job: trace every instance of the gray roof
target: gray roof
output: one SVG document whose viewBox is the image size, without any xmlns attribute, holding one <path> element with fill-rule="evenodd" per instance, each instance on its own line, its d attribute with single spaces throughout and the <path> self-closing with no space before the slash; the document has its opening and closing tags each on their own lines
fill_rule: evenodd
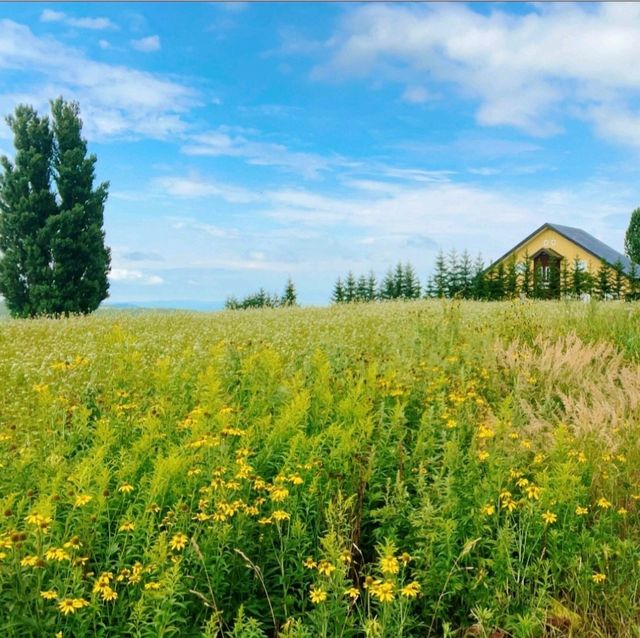
<svg viewBox="0 0 640 638">
<path fill-rule="evenodd" d="M 486 272 L 499 263 L 525 243 L 545 229 L 550 228 L 600 259 L 612 265 L 619 261 L 623 266 L 623 270 L 629 275 L 632 271 L 632 264 L 628 257 L 612 248 L 588 233 L 581 229 L 547 222 L 538 228 L 525 238 L 518 244 L 486 268 Z"/>
<path fill-rule="evenodd" d="M 609 264 L 613 265 L 618 261 L 622 264 L 625 272 L 629 274 L 631 270 L 631 262 L 628 257 L 612 248 L 583 230 L 578 228 L 555 224 L 548 223 L 545 225 L 554 230 Z"/>
</svg>

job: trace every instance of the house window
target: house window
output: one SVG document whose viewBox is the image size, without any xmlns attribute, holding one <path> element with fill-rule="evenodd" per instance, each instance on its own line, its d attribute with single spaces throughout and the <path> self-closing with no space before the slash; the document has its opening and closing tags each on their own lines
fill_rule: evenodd
<svg viewBox="0 0 640 638">
<path fill-rule="evenodd" d="M 550 268 L 547 264 L 547 266 L 541 266 L 541 272 L 542 280 L 545 281 L 549 281 L 550 275 Z"/>
</svg>

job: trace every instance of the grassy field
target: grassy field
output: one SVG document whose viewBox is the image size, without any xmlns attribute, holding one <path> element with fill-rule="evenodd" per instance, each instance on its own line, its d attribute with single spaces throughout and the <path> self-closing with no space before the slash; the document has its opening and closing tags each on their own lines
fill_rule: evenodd
<svg viewBox="0 0 640 638">
<path fill-rule="evenodd" d="M 640 309 L 635 304 L 555 302 L 471 303 L 429 301 L 316 309 L 290 309 L 201 315 L 182 313 L 105 314 L 69 320 L 3 321 L 0 335 L 0 635 L 7 638 L 33 636 L 196 636 L 313 638 L 471 636 L 639 636 L 640 616 L 637 575 L 640 564 Z"/>
</svg>

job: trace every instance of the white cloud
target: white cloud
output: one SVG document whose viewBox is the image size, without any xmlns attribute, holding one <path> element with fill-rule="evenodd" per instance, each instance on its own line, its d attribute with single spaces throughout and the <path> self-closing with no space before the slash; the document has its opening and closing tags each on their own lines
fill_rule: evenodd
<svg viewBox="0 0 640 638">
<path fill-rule="evenodd" d="M 154 286 L 164 283 L 163 278 L 157 275 L 153 275 L 144 273 L 142 271 L 123 268 L 112 268 L 109 278 L 112 281 L 124 283 L 131 283 Z"/>
<path fill-rule="evenodd" d="M 424 87 L 418 86 L 411 86 L 407 87 L 402 96 L 403 100 L 409 103 L 416 104 L 423 104 L 432 99 L 431 95 Z"/>
<path fill-rule="evenodd" d="M 191 136 L 186 144 L 181 149 L 184 154 L 195 156 L 226 156 L 243 158 L 247 163 L 254 165 L 275 166 L 303 175 L 308 178 L 316 178 L 321 172 L 329 170 L 332 164 L 340 163 L 339 158 L 326 158 L 316 154 L 293 151 L 281 144 L 253 140 L 248 137 L 245 131 L 232 130 L 227 127 L 221 127 L 216 130 L 201 134 Z"/>
<path fill-rule="evenodd" d="M 632 63 L 640 58 L 640 5 L 631 3 L 604 3 L 597 5 L 549 5 L 538 3 L 517 14 L 497 9 L 482 13 L 465 5 L 393 6 L 364 6 L 349 13 L 339 29 L 326 44 L 331 56 L 328 62 L 315 69 L 315 76 L 327 79 L 349 76 L 370 77 L 404 85 L 404 100 L 422 102 L 419 87 L 428 92 L 434 86 L 452 86 L 464 96 L 478 101 L 476 116 L 479 123 L 487 126 L 510 125 L 535 134 L 552 134 L 561 126 L 561 115 L 572 114 L 592 122 L 600 134 L 613 141 L 640 146 L 637 134 L 627 136 L 638 116 L 626 113 L 640 95 L 640 65 Z M 608 124 L 602 112 L 612 115 L 616 121 Z"/>
<path fill-rule="evenodd" d="M 144 37 L 145 38 L 131 40 L 131 44 L 132 48 L 142 52 L 154 52 L 160 50 L 161 46 L 160 42 L 160 38 L 157 34 L 152 36 Z"/>
<path fill-rule="evenodd" d="M 99 47 L 104 50 L 108 49 L 111 47 L 110 42 L 104 39 L 100 39 L 98 42 Z"/>
<path fill-rule="evenodd" d="M 64 13 L 48 9 L 44 9 L 40 16 L 40 21 L 45 23 L 52 22 L 59 22 L 73 27 L 94 30 L 117 29 L 117 25 L 107 18 L 102 17 L 92 18 L 77 18 Z"/>
<path fill-rule="evenodd" d="M 259 199 L 257 194 L 242 188 L 230 186 L 211 180 L 201 178 L 195 175 L 185 177 L 179 176 L 166 176 L 155 180 L 153 186 L 162 190 L 169 195 L 180 198 L 192 199 L 218 197 L 230 203 L 249 203 Z"/>
<path fill-rule="evenodd" d="M 50 96 L 62 94 L 66 99 L 77 99 L 81 102 L 85 133 L 91 138 L 118 137 L 136 135 L 161 138 L 184 131 L 186 126 L 181 116 L 196 104 L 196 95 L 191 89 L 173 80 L 167 80 L 156 74 L 136 70 L 125 66 L 108 64 L 92 60 L 81 51 L 67 46 L 50 37 L 38 37 L 27 27 L 10 20 L 0 20 L 0 71 L 24 71 L 23 88 L 19 95 L 11 92 L 0 93 L 0 106 L 3 112 L 8 112 L 20 101 L 29 101 L 37 107 L 46 109 Z"/>
</svg>

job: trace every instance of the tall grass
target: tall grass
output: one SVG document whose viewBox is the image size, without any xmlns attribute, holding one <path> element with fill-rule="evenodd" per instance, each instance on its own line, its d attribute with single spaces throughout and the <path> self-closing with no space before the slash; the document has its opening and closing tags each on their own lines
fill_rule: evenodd
<svg viewBox="0 0 640 638">
<path fill-rule="evenodd" d="M 633 304 L 552 302 L 466 303 L 432 301 L 313 309 L 286 309 L 197 315 L 188 313 L 108 314 L 58 321 L 2 322 L 0 337 L 0 636 L 49 636 L 369 637 L 504 636 L 639 636 L 640 605 L 638 597 L 640 469 L 640 313 Z"/>
</svg>

